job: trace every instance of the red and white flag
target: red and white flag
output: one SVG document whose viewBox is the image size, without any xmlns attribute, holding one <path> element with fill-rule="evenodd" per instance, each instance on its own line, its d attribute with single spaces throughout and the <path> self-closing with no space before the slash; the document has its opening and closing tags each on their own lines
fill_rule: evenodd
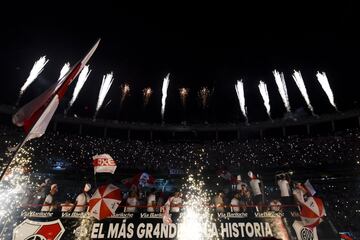
<svg viewBox="0 0 360 240">
<path fill-rule="evenodd" d="M 40 137 L 44 134 L 50 121 L 56 110 L 60 102 L 67 90 L 69 86 L 78 75 L 87 63 L 95 51 L 100 41 L 99 39 L 96 43 L 86 55 L 83 59 L 73 66 L 59 81 L 54 84 L 42 94 L 25 105 L 18 110 L 13 116 L 12 120 L 15 125 L 22 127 L 27 135 L 23 142 L 19 145 L 18 149 L 22 147 L 26 142 L 32 139 Z"/>
<path fill-rule="evenodd" d="M 94 174 L 99 173 L 110 173 L 114 174 L 115 171 L 117 166 L 115 160 L 108 154 L 100 154 L 102 155 L 97 155 L 93 156 L 93 162 L 94 170 Z"/>
</svg>

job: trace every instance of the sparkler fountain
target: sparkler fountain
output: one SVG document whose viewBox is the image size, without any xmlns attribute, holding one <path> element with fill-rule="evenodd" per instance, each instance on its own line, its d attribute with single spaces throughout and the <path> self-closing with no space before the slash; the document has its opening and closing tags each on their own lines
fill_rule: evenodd
<svg viewBox="0 0 360 240">
<path fill-rule="evenodd" d="M 103 76 L 102 82 L 98 98 L 96 109 L 93 119 L 94 120 L 95 120 L 98 113 L 110 88 L 113 82 L 113 74 L 112 72 L 108 74 Z"/>
<path fill-rule="evenodd" d="M 164 117 L 166 101 L 167 96 L 167 92 L 169 84 L 170 79 L 169 78 L 170 74 L 169 72 L 165 78 L 164 77 L 162 88 L 162 99 L 161 104 L 162 102 L 161 111 L 162 123 L 164 123 Z"/>
<path fill-rule="evenodd" d="M 43 56 L 37 60 L 34 64 L 27 79 L 24 84 L 21 88 L 16 104 L 17 107 L 23 94 L 25 91 L 34 80 L 40 75 L 43 70 L 45 66 L 48 62 L 50 60 L 46 59 L 46 56 Z"/>
<path fill-rule="evenodd" d="M 248 124 L 247 108 L 246 107 L 245 101 L 244 90 L 243 82 L 242 80 L 238 80 L 236 86 L 235 84 L 235 88 L 237 95 L 240 106 L 241 111 L 246 120 L 246 124 Z"/>
<path fill-rule="evenodd" d="M 258 87 L 261 95 L 263 99 L 264 105 L 266 109 L 268 115 L 270 119 L 271 120 L 272 120 L 271 115 L 271 109 L 269 96 L 266 83 L 262 81 L 260 81 Z"/>
<path fill-rule="evenodd" d="M 336 105 L 334 100 L 334 96 L 331 88 L 329 84 L 329 82 L 325 72 L 320 73 L 319 70 L 316 75 L 317 77 L 317 79 L 320 84 L 322 88 L 326 94 L 329 100 L 330 104 L 334 107 L 337 112 L 338 110 L 338 109 Z"/>
<path fill-rule="evenodd" d="M 292 76 L 303 97 L 307 104 L 307 105 L 313 116 L 317 116 L 316 115 L 312 106 L 308 95 L 307 92 L 302 76 L 300 71 L 295 71 L 294 69 L 294 72 Z"/>
</svg>

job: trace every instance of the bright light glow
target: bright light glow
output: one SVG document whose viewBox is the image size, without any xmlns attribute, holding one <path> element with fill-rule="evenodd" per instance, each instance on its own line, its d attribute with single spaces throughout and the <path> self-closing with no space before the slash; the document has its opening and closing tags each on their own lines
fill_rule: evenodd
<svg viewBox="0 0 360 240">
<path fill-rule="evenodd" d="M 170 74 L 169 72 L 165 78 L 164 77 L 162 88 L 162 99 L 161 104 L 162 102 L 161 110 L 161 114 L 162 120 L 164 120 L 165 106 L 166 104 L 167 92 L 169 84 L 169 78 Z"/>
<path fill-rule="evenodd" d="M 65 63 L 60 72 L 60 76 L 59 76 L 58 80 L 61 80 L 70 69 L 70 63 L 68 62 L 66 63 Z"/>
<path fill-rule="evenodd" d="M 186 100 L 188 95 L 188 91 L 190 91 L 186 88 L 180 88 L 179 90 L 180 100 L 181 98 L 181 103 L 184 108 L 186 107 Z"/>
<path fill-rule="evenodd" d="M 143 89 L 143 94 L 144 106 L 147 106 L 149 102 L 151 96 L 153 92 L 151 88 L 150 87 L 146 87 L 148 88 Z"/>
<path fill-rule="evenodd" d="M 102 82 L 99 94 L 97 103 L 96 110 L 94 117 L 94 119 L 95 119 L 98 113 L 110 88 L 113 82 L 113 74 L 112 72 L 103 76 Z"/>
<path fill-rule="evenodd" d="M 185 183 L 182 188 L 181 192 L 185 192 L 185 200 L 183 204 L 183 211 L 179 218 L 178 231 L 178 240 L 189 240 L 212 239 L 218 239 L 218 235 L 217 231 L 214 231 L 215 222 L 211 215 L 209 207 L 207 207 L 210 202 L 210 193 L 205 188 L 205 184 L 201 179 L 203 167 L 201 167 L 196 174 L 191 174 L 188 169 L 188 176 Z M 196 168 L 197 164 L 195 161 L 195 165 L 192 171 Z M 202 158 L 202 154 L 200 154 L 200 158 Z"/>
<path fill-rule="evenodd" d="M 23 206 L 22 205 L 28 202 L 30 195 L 29 188 L 35 185 L 34 183 L 31 183 L 29 175 L 31 159 L 28 151 L 22 148 L 17 155 L 2 179 L 0 182 L 0 199 L 1 203 L 0 208 L 0 222 L 2 225 L 2 230 L 6 230 L 1 237 L 0 235 L 1 239 L 11 239 L 12 231 L 6 231 L 14 228 L 13 224 L 16 220 L 19 213 L 19 209 Z"/>
<path fill-rule="evenodd" d="M 258 87 L 260 92 L 263 99 L 264 105 L 266 109 L 268 115 L 271 120 L 271 109 L 269 96 L 266 83 L 262 81 L 260 81 Z"/>
<path fill-rule="evenodd" d="M 247 113 L 247 109 L 245 103 L 244 89 L 243 82 L 242 80 L 238 80 L 236 86 L 235 84 L 235 88 L 237 95 L 240 106 L 241 111 L 243 115 L 246 119 L 246 123 L 248 120 Z"/>
<path fill-rule="evenodd" d="M 203 109 L 205 109 L 207 107 L 208 101 L 210 94 L 210 90 L 206 87 L 202 87 L 199 91 L 198 95 L 201 100 L 201 104 Z"/>
<path fill-rule="evenodd" d="M 319 70 L 316 75 L 317 77 L 318 82 L 320 83 L 322 88 L 326 94 L 329 100 L 329 101 L 334 108 L 338 111 L 337 107 L 334 100 L 334 96 L 331 88 L 329 84 L 329 82 L 325 72 L 320 73 Z"/>
<path fill-rule="evenodd" d="M 302 76 L 300 71 L 295 71 L 294 69 L 294 72 L 292 76 L 303 97 L 305 100 L 309 109 L 314 116 L 314 110 L 312 106 L 309 98 L 307 92 Z"/>
<path fill-rule="evenodd" d="M 77 98 L 79 93 L 82 88 L 88 77 L 91 72 L 88 65 L 86 65 L 81 72 L 79 76 L 78 80 L 74 89 L 73 96 L 72 94 L 72 99 L 70 100 L 68 110 L 71 107 Z"/>
<path fill-rule="evenodd" d="M 280 73 L 276 70 L 274 70 L 273 73 L 278 89 L 279 92 L 281 96 L 285 107 L 287 111 L 287 112 L 291 112 L 291 109 L 288 96 L 287 89 L 283 73 Z"/>
<path fill-rule="evenodd" d="M 46 59 L 46 56 L 44 56 L 42 57 L 34 63 L 33 68 L 32 68 L 28 77 L 24 85 L 22 86 L 20 92 L 20 94 L 21 96 L 24 92 L 29 86 L 39 75 L 43 70 L 45 66 L 48 62 L 50 60 Z"/>
<path fill-rule="evenodd" d="M 130 89 L 129 85 L 126 82 L 124 85 L 123 83 L 120 87 L 121 91 L 121 96 L 120 107 L 121 109 L 123 105 L 123 101 L 124 102 L 127 95 L 129 95 Z"/>
</svg>

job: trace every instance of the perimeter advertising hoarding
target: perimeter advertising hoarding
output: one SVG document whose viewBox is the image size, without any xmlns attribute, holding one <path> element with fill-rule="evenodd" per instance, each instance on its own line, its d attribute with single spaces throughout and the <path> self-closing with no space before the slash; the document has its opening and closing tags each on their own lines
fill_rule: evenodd
<svg viewBox="0 0 360 240">
<path fill-rule="evenodd" d="M 16 240 L 31 239 L 35 237 L 39 239 L 51 239 L 55 240 L 62 239 L 79 239 L 83 240 L 88 239 L 178 239 L 182 235 L 184 230 L 191 234 L 194 229 L 181 229 L 179 220 L 181 215 L 173 212 L 171 216 L 173 223 L 169 225 L 163 224 L 162 215 L 157 213 L 120 213 L 111 218 L 100 221 L 94 219 L 83 213 L 43 213 L 31 211 L 22 211 L 21 217 L 13 230 L 11 239 Z M 213 223 L 208 227 L 207 236 L 211 239 L 263 239 L 267 237 L 274 237 L 278 239 L 320 240 L 327 239 L 339 239 L 337 232 L 328 221 L 324 221 L 315 229 L 309 229 L 301 226 L 301 222 L 296 213 L 292 213 L 285 217 L 282 213 L 266 212 L 262 213 L 213 213 Z M 42 229 L 46 226 L 49 226 L 49 222 L 53 222 L 60 225 L 53 228 L 58 230 L 51 238 L 39 235 L 38 229 Z M 63 232 L 58 231 L 63 228 Z"/>
</svg>

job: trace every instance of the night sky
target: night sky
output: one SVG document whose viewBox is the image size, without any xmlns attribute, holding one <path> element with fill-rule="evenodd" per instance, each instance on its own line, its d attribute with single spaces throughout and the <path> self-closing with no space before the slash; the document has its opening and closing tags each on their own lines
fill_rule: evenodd
<svg viewBox="0 0 360 240">
<path fill-rule="evenodd" d="M 289 94 L 290 103 L 293 110 L 307 106 L 291 76 L 293 69 L 301 71 L 316 113 L 321 114 L 334 112 L 315 76 L 317 70 L 326 72 L 333 90 L 336 102 L 342 111 L 359 107 L 359 78 L 357 72 L 359 68 L 359 36 L 354 3 L 350 1 L 302 1 L 293 1 L 289 4 L 270 1 L 241 1 L 237 4 L 212 4 L 194 5 L 194 3 L 161 4 L 134 2 L 132 6 L 124 4 L 120 1 L 100 1 L 96 3 L 89 1 L 50 1 L 44 2 L 28 1 L 27 3 L 13 2 L 1 8 L 9 14 L 0 16 L 2 37 L 1 54 L 2 82 L 0 104 L 15 104 L 20 88 L 25 81 L 35 60 L 45 54 L 50 60 L 44 71 L 27 90 L 22 99 L 24 103 L 39 94 L 58 78 L 60 69 L 67 60 L 73 64 L 83 56 L 99 37 L 103 40 L 90 62 L 91 74 L 70 113 L 83 117 L 93 117 L 102 76 L 113 70 L 115 79 L 105 102 L 112 101 L 105 109 L 100 110 L 98 118 L 115 119 L 122 121 L 137 121 L 160 122 L 161 90 L 162 81 L 167 73 L 171 73 L 165 117 L 166 122 L 179 123 L 183 118 L 178 88 L 190 87 L 186 117 L 189 122 L 197 122 L 207 116 L 208 122 L 243 122 L 234 87 L 236 80 L 243 78 L 250 122 L 262 121 L 268 119 L 257 86 L 260 79 L 268 84 L 273 117 L 281 117 L 285 111 L 272 74 L 273 68 L 284 72 Z M 202 112 L 196 92 L 203 86 L 208 86 L 213 92 L 207 113 Z M 120 83 L 130 83 L 131 93 L 120 112 Z M 143 109 L 141 89 L 149 86 L 153 88 L 154 93 L 147 108 Z M 64 109 L 71 96 L 74 83 L 59 110 Z"/>
</svg>

